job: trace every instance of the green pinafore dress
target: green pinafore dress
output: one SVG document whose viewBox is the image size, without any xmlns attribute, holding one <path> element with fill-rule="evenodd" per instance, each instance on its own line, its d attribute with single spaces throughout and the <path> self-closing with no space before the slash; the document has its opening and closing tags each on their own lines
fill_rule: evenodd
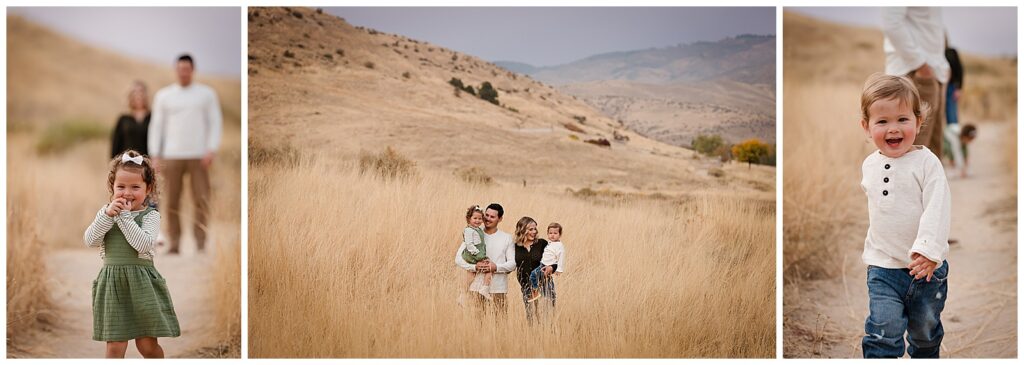
<svg viewBox="0 0 1024 365">
<path fill-rule="evenodd" d="M 130 245 L 119 227 L 115 224 L 104 237 L 104 265 L 93 284 L 92 291 L 94 328 L 93 341 L 127 341 L 140 337 L 178 337 L 180 333 L 179 325 L 165 280 L 156 269 L 152 261 L 138 257 L 139 253 Z M 151 212 L 153 208 L 149 208 L 135 217 L 135 222 L 141 226 L 143 217 Z"/>
</svg>

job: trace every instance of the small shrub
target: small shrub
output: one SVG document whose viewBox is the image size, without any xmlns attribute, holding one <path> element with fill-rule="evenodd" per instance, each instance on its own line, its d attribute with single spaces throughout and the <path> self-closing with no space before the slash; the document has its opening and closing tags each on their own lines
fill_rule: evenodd
<svg viewBox="0 0 1024 365">
<path fill-rule="evenodd" d="M 403 72 L 402 75 L 404 78 L 409 79 L 411 78 L 411 76 L 410 72 L 406 71 L 407 72 Z"/>
<path fill-rule="evenodd" d="M 339 55 L 339 57 L 344 57 L 345 53 L 344 50 L 339 48 L 340 49 L 336 49 L 335 53 Z"/>
<path fill-rule="evenodd" d="M 586 117 L 584 116 L 580 116 L 574 115 L 573 118 L 574 119 L 581 124 L 585 124 L 586 120 Z"/>
<path fill-rule="evenodd" d="M 294 58 L 295 54 L 289 50 L 285 50 L 283 56 L 287 58 Z"/>
<path fill-rule="evenodd" d="M 328 53 L 329 54 L 324 54 L 323 57 L 324 58 L 328 60 L 329 60 L 333 61 L 333 55 Z"/>
<path fill-rule="evenodd" d="M 323 13 L 323 9 L 321 8 L 317 8 L 316 11 L 317 14 L 321 14 Z"/>
<path fill-rule="evenodd" d="M 725 173 L 723 169 L 715 167 L 713 167 L 708 170 L 708 174 L 711 176 L 718 178 L 724 177 Z"/>
<path fill-rule="evenodd" d="M 299 162 L 300 156 L 299 151 L 286 142 L 274 145 L 269 147 L 250 138 L 248 142 L 249 160 L 249 165 L 254 166 L 270 164 L 276 164 L 280 166 L 295 166 Z"/>
<path fill-rule="evenodd" d="M 579 141 L 580 139 L 577 135 L 573 134 L 570 134 L 569 137 L 569 139 L 575 141 Z"/>
<path fill-rule="evenodd" d="M 495 105 L 500 105 L 498 98 L 498 91 L 494 89 L 492 85 L 488 82 L 484 82 L 479 89 L 479 97 L 484 100 L 489 102 Z"/>
<path fill-rule="evenodd" d="M 705 155 L 711 155 L 725 145 L 723 139 L 717 135 L 697 135 L 692 141 L 692 146 L 695 151 Z"/>
<path fill-rule="evenodd" d="M 584 141 L 584 142 L 596 145 L 602 147 L 610 148 L 611 146 L 610 142 L 607 139 L 603 138 L 598 138 L 596 139 L 589 139 Z"/>
<path fill-rule="evenodd" d="M 375 64 L 374 63 L 370 61 L 366 61 L 364 64 L 365 67 L 369 69 L 373 69 L 375 68 Z"/>
<path fill-rule="evenodd" d="M 37 153 L 44 154 L 57 153 L 65 151 L 78 144 L 86 141 L 105 139 L 109 136 L 110 130 L 103 124 L 88 120 L 78 119 L 65 121 L 51 125 L 44 131 L 36 144 Z"/>
<path fill-rule="evenodd" d="M 303 15 L 299 12 L 297 11 L 295 11 L 290 14 L 293 16 L 299 19 L 303 19 Z"/>
<path fill-rule="evenodd" d="M 365 152 L 361 152 L 359 160 L 359 165 L 360 173 L 374 173 L 386 180 L 403 179 L 411 177 L 415 175 L 415 163 L 400 154 L 389 146 L 379 154 L 372 154 Z"/>
<path fill-rule="evenodd" d="M 488 175 L 481 169 L 474 166 L 475 167 L 464 168 L 456 170 L 455 175 L 467 183 L 478 185 L 492 185 L 494 182 L 492 177 Z"/>
</svg>

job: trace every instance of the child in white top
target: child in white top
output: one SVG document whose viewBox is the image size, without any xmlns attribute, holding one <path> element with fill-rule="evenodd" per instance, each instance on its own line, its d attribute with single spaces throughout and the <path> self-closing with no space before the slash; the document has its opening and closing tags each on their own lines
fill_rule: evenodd
<svg viewBox="0 0 1024 365">
<path fill-rule="evenodd" d="M 558 223 L 550 223 L 547 229 L 549 242 L 545 248 L 542 255 L 541 264 L 531 272 L 529 278 L 531 287 L 528 302 L 536 301 L 541 296 L 540 281 L 549 275 L 543 270 L 554 265 L 558 269 L 552 274 L 559 275 L 564 272 L 565 250 L 563 243 L 559 240 L 562 234 L 562 226 Z"/>
<path fill-rule="evenodd" d="M 861 99 L 862 118 L 861 124 L 866 136 L 879 148 L 866 158 L 862 166 L 863 177 L 861 185 L 868 199 L 869 225 L 862 258 L 868 266 L 867 282 L 870 306 L 862 344 L 864 357 L 903 357 L 905 333 L 910 346 L 907 351 L 911 357 L 938 357 L 943 331 L 940 317 L 946 298 L 948 239 L 950 220 L 950 193 L 941 161 L 928 148 L 913 144 L 927 112 L 912 81 L 905 77 L 874 74 L 867 80 Z"/>
<path fill-rule="evenodd" d="M 483 211 L 480 206 L 475 205 L 468 208 L 466 215 L 467 227 L 464 227 L 462 247 L 462 258 L 469 264 L 475 264 L 481 262 L 489 262 L 486 251 L 486 246 L 484 240 L 484 233 L 481 227 L 483 226 Z M 476 291 L 487 300 L 491 300 L 490 290 L 490 286 L 493 274 L 491 272 L 483 273 L 484 277 L 484 284 Z M 471 291 L 472 285 L 476 277 L 477 273 L 467 271 L 466 284 L 465 283 L 466 291 Z M 459 304 L 464 304 L 465 300 L 465 291 L 462 291 L 458 299 Z"/>
</svg>

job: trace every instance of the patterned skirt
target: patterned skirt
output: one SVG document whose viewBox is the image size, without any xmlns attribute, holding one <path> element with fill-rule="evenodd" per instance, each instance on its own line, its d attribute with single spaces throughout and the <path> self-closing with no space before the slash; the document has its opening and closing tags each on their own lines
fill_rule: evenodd
<svg viewBox="0 0 1024 365">
<path fill-rule="evenodd" d="M 114 265 L 107 263 L 102 268 L 92 287 L 93 315 L 94 328 L 93 341 L 126 341 L 141 337 L 178 337 L 180 333 L 179 325 L 165 280 L 152 265 L 131 264 L 127 265 Z"/>
</svg>

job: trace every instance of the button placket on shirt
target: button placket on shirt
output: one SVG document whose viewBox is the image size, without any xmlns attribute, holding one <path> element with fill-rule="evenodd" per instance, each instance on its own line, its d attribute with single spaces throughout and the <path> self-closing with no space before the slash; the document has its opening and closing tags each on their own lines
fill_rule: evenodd
<svg viewBox="0 0 1024 365">
<path fill-rule="evenodd" d="M 891 163 L 887 162 L 883 165 L 883 168 L 887 174 L 890 171 L 892 167 Z M 883 189 L 882 194 L 882 195 L 888 197 L 889 193 L 888 189 Z M 888 184 L 890 179 L 886 175 L 883 179 L 883 183 L 884 183 Z"/>
</svg>

